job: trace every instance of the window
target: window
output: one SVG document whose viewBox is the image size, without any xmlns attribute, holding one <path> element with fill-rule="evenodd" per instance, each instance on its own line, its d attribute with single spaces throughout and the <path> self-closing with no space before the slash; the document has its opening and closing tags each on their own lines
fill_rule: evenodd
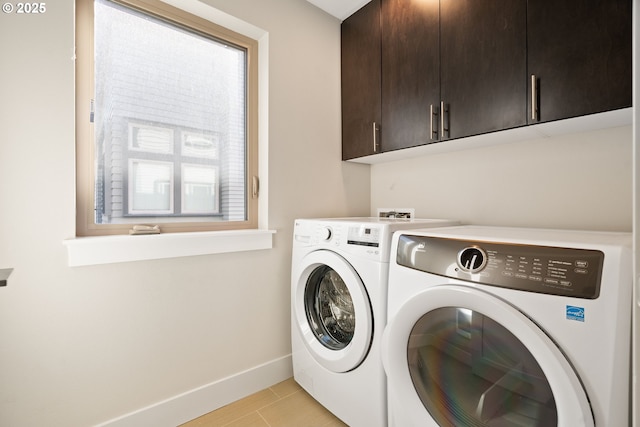
<svg viewBox="0 0 640 427">
<path fill-rule="evenodd" d="M 257 203 L 254 179 L 257 175 L 257 42 L 156 0 L 77 0 L 77 59 L 76 63 L 77 155 L 77 235 L 127 234 L 134 224 L 158 224 L 163 232 L 257 228 Z"/>
</svg>

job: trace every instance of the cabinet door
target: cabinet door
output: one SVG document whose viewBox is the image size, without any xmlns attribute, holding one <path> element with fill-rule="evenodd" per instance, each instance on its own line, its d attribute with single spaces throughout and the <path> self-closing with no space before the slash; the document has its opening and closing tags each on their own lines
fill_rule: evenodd
<svg viewBox="0 0 640 427">
<path fill-rule="evenodd" d="M 531 108 L 531 85 L 528 91 L 528 118 L 530 123 L 549 121 L 628 107 L 632 104 L 632 44 L 631 28 L 632 0 L 528 0 L 528 50 L 529 74 L 534 76 L 537 86 L 535 96 L 537 103 L 537 117 L 533 118 Z"/>
<path fill-rule="evenodd" d="M 441 97 L 446 109 L 444 117 L 444 138 L 457 138 L 526 125 L 526 0 L 458 0 L 441 2 Z"/>
<path fill-rule="evenodd" d="M 374 154 L 379 148 L 373 146 L 379 143 L 379 133 L 374 130 L 380 126 L 381 109 L 380 92 L 381 79 L 380 62 L 380 0 L 373 0 L 343 22 L 341 28 L 342 128 L 342 156 L 343 160 Z"/>
<path fill-rule="evenodd" d="M 436 113 L 440 100 L 439 23 L 439 5 L 437 1 L 382 0 L 382 126 L 381 131 L 383 151 L 405 148 L 428 143 L 438 139 L 437 126 L 433 129 L 436 133 L 431 133 L 431 120 L 437 125 L 437 117 L 431 117 L 431 106 Z"/>
</svg>

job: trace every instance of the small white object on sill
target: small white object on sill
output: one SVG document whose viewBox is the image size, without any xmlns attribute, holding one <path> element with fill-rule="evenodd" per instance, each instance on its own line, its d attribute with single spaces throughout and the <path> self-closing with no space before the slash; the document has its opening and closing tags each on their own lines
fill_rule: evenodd
<svg viewBox="0 0 640 427">
<path fill-rule="evenodd" d="M 129 231 L 130 236 L 131 235 L 141 235 L 156 234 L 160 234 L 161 231 L 159 226 L 157 225 L 134 225 Z"/>
</svg>

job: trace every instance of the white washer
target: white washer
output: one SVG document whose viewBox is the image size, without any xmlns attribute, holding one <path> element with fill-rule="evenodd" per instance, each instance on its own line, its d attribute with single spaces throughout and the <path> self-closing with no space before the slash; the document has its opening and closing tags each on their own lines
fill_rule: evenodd
<svg viewBox="0 0 640 427">
<path fill-rule="evenodd" d="M 351 427 L 365 427 L 386 426 L 387 420 L 386 381 L 380 357 L 380 341 L 386 318 L 387 283 L 391 238 L 394 231 L 400 229 L 454 225 L 456 221 L 436 220 L 395 220 L 372 218 L 344 218 L 340 219 L 300 219 L 295 221 L 292 257 L 292 352 L 294 379 L 315 399 Z"/>
<path fill-rule="evenodd" d="M 463 226 L 420 231 L 398 231 L 393 238 L 389 278 L 388 323 L 384 333 L 382 355 L 388 379 L 390 425 L 399 427 L 422 426 L 541 426 L 586 426 L 613 427 L 630 425 L 630 321 L 632 282 L 631 234 Z"/>
</svg>

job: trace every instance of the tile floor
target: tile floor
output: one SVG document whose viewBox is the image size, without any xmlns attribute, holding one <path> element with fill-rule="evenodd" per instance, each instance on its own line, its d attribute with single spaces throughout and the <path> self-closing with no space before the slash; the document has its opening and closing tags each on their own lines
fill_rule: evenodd
<svg viewBox="0 0 640 427">
<path fill-rule="evenodd" d="M 181 427 L 348 427 L 345 424 L 319 404 L 296 383 L 292 377 L 282 382 L 198 418 L 182 425 Z"/>
</svg>

